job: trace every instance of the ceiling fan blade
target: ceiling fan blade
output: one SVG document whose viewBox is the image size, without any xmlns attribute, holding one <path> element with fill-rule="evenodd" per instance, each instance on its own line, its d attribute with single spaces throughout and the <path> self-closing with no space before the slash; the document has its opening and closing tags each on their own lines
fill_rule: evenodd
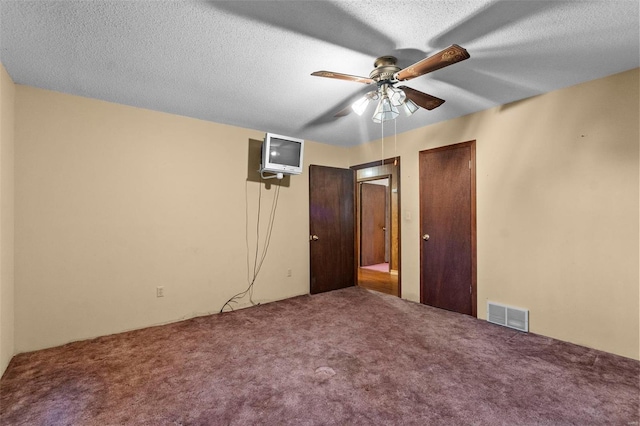
<svg viewBox="0 0 640 426">
<path fill-rule="evenodd" d="M 325 71 L 317 71 L 310 74 L 313 76 L 317 76 L 322 77 L 339 79 L 348 81 L 352 81 L 366 84 L 370 84 L 375 81 L 366 77 L 362 77 L 345 74 L 333 72 Z"/>
<path fill-rule="evenodd" d="M 396 73 L 395 78 L 400 81 L 408 80 L 442 68 L 464 60 L 470 57 L 469 53 L 465 49 L 458 45 L 455 44 L 431 56 L 409 66 Z"/>
<path fill-rule="evenodd" d="M 425 109 L 430 110 L 437 108 L 445 102 L 445 100 L 436 97 L 411 88 L 406 86 L 399 86 L 398 88 L 404 91 L 407 97 L 419 106 Z"/>
</svg>

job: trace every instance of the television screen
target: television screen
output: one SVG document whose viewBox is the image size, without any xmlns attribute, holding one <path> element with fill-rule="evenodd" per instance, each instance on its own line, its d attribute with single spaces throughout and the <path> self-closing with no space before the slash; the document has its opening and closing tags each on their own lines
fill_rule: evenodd
<svg viewBox="0 0 640 426">
<path fill-rule="evenodd" d="M 272 137 L 271 140 L 269 155 L 269 163 L 273 163 L 278 164 L 299 167 L 300 165 L 300 155 L 302 144 L 295 141 L 287 140 L 276 137 Z"/>
<path fill-rule="evenodd" d="M 262 162 L 260 170 L 261 173 L 267 172 L 277 174 L 281 176 L 284 174 L 298 174 L 302 173 L 303 162 L 304 140 L 294 138 L 270 133 L 266 133 L 262 147 Z"/>
</svg>

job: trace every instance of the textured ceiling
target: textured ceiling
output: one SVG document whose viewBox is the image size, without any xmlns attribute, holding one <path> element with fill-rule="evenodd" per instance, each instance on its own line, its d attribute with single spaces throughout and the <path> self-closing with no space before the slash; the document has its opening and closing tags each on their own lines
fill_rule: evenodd
<svg viewBox="0 0 640 426">
<path fill-rule="evenodd" d="M 396 121 L 398 133 L 640 66 L 639 1 L 360 1 L 355 2 L 295 1 L 170 2 L 166 1 L 0 1 L 0 59 L 15 82 L 36 87 L 338 145 L 353 145 L 380 138 L 381 126 L 371 121 L 373 106 L 362 117 L 352 114 L 337 119 L 332 116 L 371 87 L 357 83 L 309 76 L 313 71 L 326 70 L 367 77 L 377 56 L 394 55 L 402 68 L 455 43 L 467 49 L 472 58 L 412 80 L 405 85 L 447 100 L 442 106 L 432 111 L 422 110 L 410 117 L 400 116 Z M 385 125 L 385 134 L 393 130 L 393 124 Z"/>
</svg>

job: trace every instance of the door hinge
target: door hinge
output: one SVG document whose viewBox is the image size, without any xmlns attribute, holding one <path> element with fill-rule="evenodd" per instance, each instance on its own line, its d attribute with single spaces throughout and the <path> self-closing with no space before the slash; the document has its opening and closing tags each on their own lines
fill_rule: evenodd
<svg viewBox="0 0 640 426">
<path fill-rule="evenodd" d="M 471 169 L 471 160 L 469 160 L 469 169 Z"/>
<path fill-rule="evenodd" d="M 474 293 L 473 292 L 472 286 L 470 286 L 470 294 Z"/>
</svg>

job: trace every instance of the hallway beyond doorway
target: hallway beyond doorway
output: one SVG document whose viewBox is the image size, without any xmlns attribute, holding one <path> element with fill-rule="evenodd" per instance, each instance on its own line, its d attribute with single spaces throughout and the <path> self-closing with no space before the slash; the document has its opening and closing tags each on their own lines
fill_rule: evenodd
<svg viewBox="0 0 640 426">
<path fill-rule="evenodd" d="M 398 276 L 394 274 L 390 274 L 389 272 L 380 272 L 359 267 L 358 270 L 358 286 L 368 289 L 396 296 L 398 296 Z"/>
</svg>

